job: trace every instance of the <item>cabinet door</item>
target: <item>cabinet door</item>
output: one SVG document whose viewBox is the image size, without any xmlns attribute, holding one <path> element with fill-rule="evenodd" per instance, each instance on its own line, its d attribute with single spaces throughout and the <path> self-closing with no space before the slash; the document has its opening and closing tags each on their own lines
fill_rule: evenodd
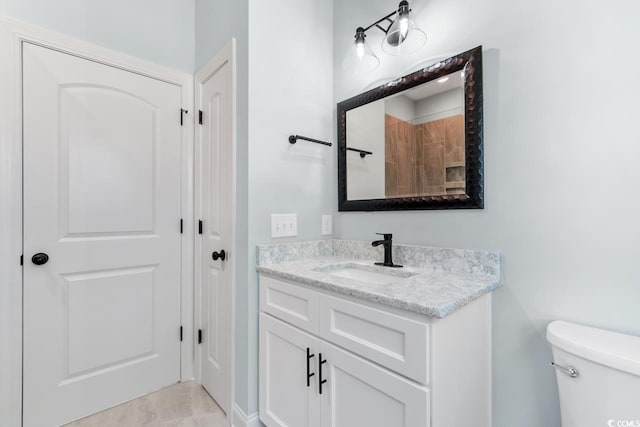
<svg viewBox="0 0 640 427">
<path fill-rule="evenodd" d="M 321 402 L 321 413 L 322 427 L 352 427 L 356 426 L 379 427 L 428 427 L 430 423 L 429 398 L 429 389 L 420 387 L 401 377 L 383 368 L 325 342 L 321 340 L 319 358 L 328 361 L 322 365 L 322 377 L 317 380 L 326 380 L 322 387 Z"/>
<path fill-rule="evenodd" d="M 320 409 L 317 394 L 317 352 L 319 345 L 318 339 L 296 328 L 261 312 L 260 317 L 260 387 L 259 406 L 260 420 L 269 427 L 320 427 Z M 307 374 L 313 374 L 308 380 Z"/>
</svg>

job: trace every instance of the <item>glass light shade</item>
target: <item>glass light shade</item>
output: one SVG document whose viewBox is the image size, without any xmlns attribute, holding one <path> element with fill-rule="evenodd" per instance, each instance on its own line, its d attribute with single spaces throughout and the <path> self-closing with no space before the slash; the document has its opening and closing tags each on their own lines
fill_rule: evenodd
<svg viewBox="0 0 640 427">
<path fill-rule="evenodd" d="M 349 50 L 343 62 L 343 67 L 346 69 L 351 70 L 358 74 L 370 72 L 376 69 L 381 61 L 379 59 L 375 54 L 369 45 L 366 43 L 364 33 L 357 32 L 355 41 Z"/>
<path fill-rule="evenodd" d="M 424 31 L 417 27 L 412 19 L 410 10 L 401 8 L 398 12 L 398 16 L 390 27 L 382 43 L 382 50 L 391 55 L 401 55 L 410 54 L 415 52 L 425 45 L 427 37 Z"/>
</svg>

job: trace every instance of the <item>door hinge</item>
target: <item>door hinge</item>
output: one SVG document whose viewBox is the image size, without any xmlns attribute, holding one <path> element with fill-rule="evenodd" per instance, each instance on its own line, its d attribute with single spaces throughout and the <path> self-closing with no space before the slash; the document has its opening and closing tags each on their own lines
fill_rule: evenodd
<svg viewBox="0 0 640 427">
<path fill-rule="evenodd" d="M 187 114 L 188 112 L 188 110 L 182 109 L 180 111 L 180 125 L 183 126 L 184 122 L 183 118 L 184 114 Z"/>
<path fill-rule="evenodd" d="M 183 220 L 181 217 L 180 222 L 180 234 L 183 234 Z"/>
<path fill-rule="evenodd" d="M 201 344 L 203 342 L 202 331 L 200 328 L 198 331 L 198 344 Z"/>
<path fill-rule="evenodd" d="M 199 110 L 198 115 L 198 120 L 200 125 L 204 124 L 203 123 L 203 111 L 201 110 Z"/>
<path fill-rule="evenodd" d="M 201 220 L 199 220 L 198 228 L 198 232 L 201 236 L 203 233 L 203 221 Z"/>
<path fill-rule="evenodd" d="M 184 341 L 183 340 L 183 328 L 184 327 L 180 326 L 180 342 Z"/>
<path fill-rule="evenodd" d="M 21 255 L 20 258 L 20 265 L 23 266 L 23 255 Z"/>
</svg>

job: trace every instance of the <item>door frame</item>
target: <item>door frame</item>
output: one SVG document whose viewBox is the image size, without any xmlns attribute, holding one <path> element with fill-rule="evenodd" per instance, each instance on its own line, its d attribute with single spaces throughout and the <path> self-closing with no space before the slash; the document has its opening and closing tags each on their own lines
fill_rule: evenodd
<svg viewBox="0 0 640 427">
<path fill-rule="evenodd" d="M 22 169 L 22 48 L 24 41 L 176 85 L 181 88 L 182 108 L 188 110 L 181 132 L 181 214 L 184 224 L 181 246 L 181 321 L 183 328 L 183 340 L 181 344 L 181 381 L 194 379 L 194 333 L 193 300 L 194 206 L 194 152 L 193 75 L 179 71 L 14 19 L 0 16 L 0 100 L 0 237 L 0 332 L 0 379 L 0 419 L 10 427 L 22 426 L 23 292 L 23 271 L 19 260 L 23 252 Z M 180 111 L 176 111 L 176 120 L 180 120 Z"/>
<path fill-rule="evenodd" d="M 229 345 L 227 352 L 229 363 L 228 381 L 227 388 L 229 407 L 226 415 L 229 425 L 233 425 L 233 414 L 235 406 L 235 367 L 236 297 L 236 264 L 237 212 L 237 199 L 236 195 L 237 183 L 236 175 L 237 157 L 237 114 L 236 89 L 237 85 L 236 44 L 236 38 L 231 38 L 208 62 L 197 71 L 194 77 L 194 117 L 200 95 L 201 84 L 219 68 L 226 63 L 230 64 L 231 94 L 231 114 L 232 118 L 231 129 L 232 156 L 231 173 L 232 184 L 231 189 L 231 222 L 231 234 L 228 265 L 231 271 L 231 282 L 229 323 L 231 327 Z M 202 328 L 201 319 L 202 282 L 201 277 L 201 242 L 199 238 L 195 244 L 194 255 L 194 290 L 198 303 L 194 303 L 194 311 L 196 322 L 195 330 Z M 202 366 L 201 353 L 198 349 L 195 353 L 195 378 L 200 384 L 202 377 Z M 195 155 L 201 158 L 201 128 L 194 132 Z M 194 225 L 199 219 L 200 200 L 197 196 L 194 203 L 193 221 Z M 196 181 L 200 179 L 200 171 L 196 164 L 194 176 Z M 194 187 L 194 194 L 198 186 L 197 181 Z"/>
</svg>

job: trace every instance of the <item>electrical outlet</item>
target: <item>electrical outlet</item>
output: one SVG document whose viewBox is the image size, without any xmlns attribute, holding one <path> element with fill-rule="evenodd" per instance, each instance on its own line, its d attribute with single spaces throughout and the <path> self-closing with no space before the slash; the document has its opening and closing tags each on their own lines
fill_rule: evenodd
<svg viewBox="0 0 640 427">
<path fill-rule="evenodd" d="M 293 237 L 297 236 L 297 214 L 271 214 L 271 238 L 289 237 Z"/>
<path fill-rule="evenodd" d="M 322 235 L 332 235 L 332 215 L 322 215 Z"/>
</svg>

